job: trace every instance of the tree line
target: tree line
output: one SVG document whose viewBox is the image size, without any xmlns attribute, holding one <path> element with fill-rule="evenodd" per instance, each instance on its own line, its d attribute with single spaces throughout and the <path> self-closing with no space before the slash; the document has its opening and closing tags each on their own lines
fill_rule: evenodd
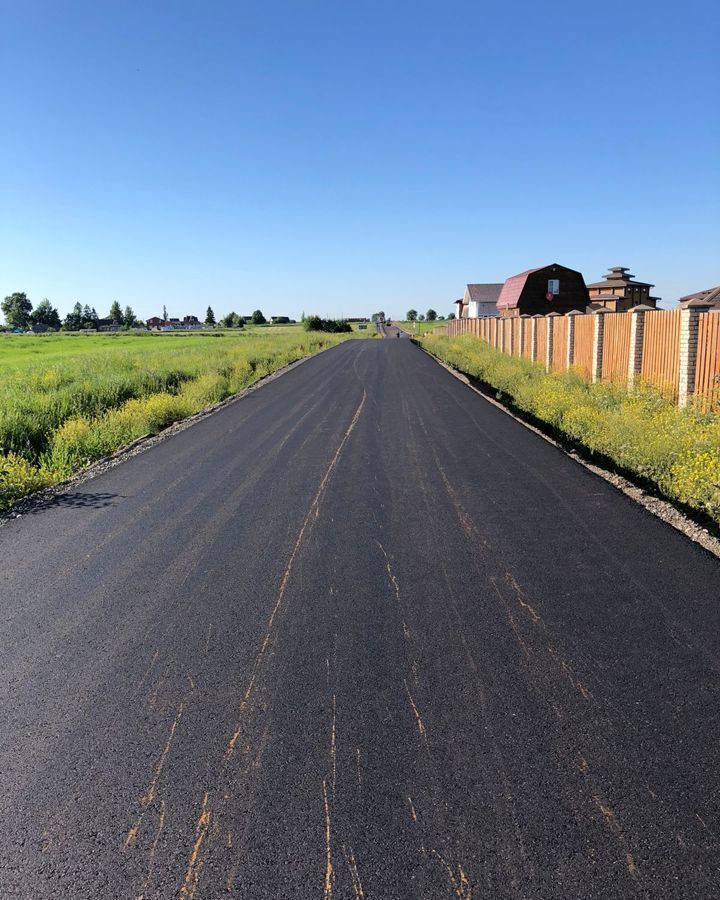
<svg viewBox="0 0 720 900">
<path fill-rule="evenodd" d="M 421 321 L 443 321 L 446 317 L 437 314 L 435 310 L 431 308 L 424 314 L 419 314 L 417 310 L 413 309 L 408 310 L 406 314 L 406 321 L 412 322 Z M 386 320 L 386 315 L 384 311 L 379 311 L 372 314 L 371 319 L 373 323 L 384 323 Z M 455 319 L 455 313 L 450 313 L 446 319 Z"/>
<path fill-rule="evenodd" d="M 63 320 L 57 310 L 47 298 L 39 302 L 35 308 L 25 292 L 16 292 L 5 297 L 0 304 L 7 326 L 24 329 L 41 325 L 53 330 L 75 331 L 97 329 L 100 317 L 94 307 L 77 302 Z M 122 328 L 144 327 L 145 323 L 137 318 L 132 308 L 127 304 L 123 310 L 118 301 L 114 301 L 110 307 L 107 318 L 109 322 Z M 234 312 L 230 312 L 219 321 L 222 328 L 243 328 L 247 319 Z M 249 319 L 252 324 L 261 325 L 268 322 L 260 309 L 253 312 Z M 212 308 L 208 306 L 204 322 L 207 326 L 215 326 L 216 320 Z M 163 320 L 168 321 L 167 308 L 163 305 Z M 276 317 L 278 322 L 291 321 L 286 317 Z"/>
<path fill-rule="evenodd" d="M 25 292 L 16 292 L 5 297 L 0 305 L 8 327 L 25 329 L 34 326 L 43 325 L 50 329 L 79 330 L 96 327 L 100 318 L 95 308 L 88 305 L 82 305 L 78 302 L 63 320 L 56 309 L 46 297 L 34 308 Z M 141 324 L 128 304 L 123 310 L 118 302 L 114 301 L 109 309 L 108 320 L 122 327 L 129 328 Z"/>
</svg>

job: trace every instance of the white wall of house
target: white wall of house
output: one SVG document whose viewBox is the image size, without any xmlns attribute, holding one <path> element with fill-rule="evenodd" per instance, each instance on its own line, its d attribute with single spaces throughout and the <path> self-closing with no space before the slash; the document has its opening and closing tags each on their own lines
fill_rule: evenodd
<svg viewBox="0 0 720 900">
<path fill-rule="evenodd" d="M 477 318 L 489 316 L 497 316 L 498 312 L 496 304 L 491 302 L 469 301 L 468 306 L 468 318 Z"/>
</svg>

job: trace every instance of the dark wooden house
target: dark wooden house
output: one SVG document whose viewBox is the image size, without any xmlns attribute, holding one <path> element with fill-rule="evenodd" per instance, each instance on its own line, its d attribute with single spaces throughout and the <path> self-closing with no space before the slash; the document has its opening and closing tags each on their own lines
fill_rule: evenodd
<svg viewBox="0 0 720 900">
<path fill-rule="evenodd" d="M 609 309 L 615 312 L 623 312 L 639 305 L 656 307 L 659 298 L 650 296 L 650 291 L 655 285 L 637 281 L 629 271 L 627 267 L 616 266 L 611 268 L 601 281 L 587 285 L 591 307 L 596 309 L 602 307 Z"/>
<path fill-rule="evenodd" d="M 544 315 L 554 312 L 562 314 L 575 310 L 584 312 L 588 304 L 588 291 L 581 273 L 558 264 L 553 264 L 529 270 L 509 278 L 504 282 L 497 301 L 499 315 L 503 317 L 513 317 L 523 315 Z"/>
</svg>

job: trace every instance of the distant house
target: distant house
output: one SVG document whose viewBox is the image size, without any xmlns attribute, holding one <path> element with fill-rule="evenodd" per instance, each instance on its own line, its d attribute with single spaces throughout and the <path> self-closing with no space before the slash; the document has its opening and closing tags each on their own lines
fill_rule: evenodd
<svg viewBox="0 0 720 900">
<path fill-rule="evenodd" d="M 36 323 L 30 327 L 30 332 L 34 334 L 44 333 L 49 330 L 49 325 L 42 323 Z"/>
<path fill-rule="evenodd" d="M 488 316 L 498 316 L 497 303 L 503 284 L 499 283 L 478 283 L 466 285 L 462 301 L 462 317 L 471 318 L 478 318 Z"/>
<path fill-rule="evenodd" d="M 149 329 L 158 329 L 165 324 L 165 320 L 156 316 L 154 316 L 146 320 L 146 324 Z"/>
<path fill-rule="evenodd" d="M 199 320 L 197 316 L 191 315 L 186 315 L 183 319 L 180 327 L 186 330 L 204 330 L 207 326 Z"/>
<path fill-rule="evenodd" d="M 616 266 L 611 268 L 601 281 L 587 285 L 591 310 L 604 307 L 616 312 L 624 312 L 636 306 L 641 305 L 656 307 L 659 298 L 650 296 L 650 291 L 654 286 L 653 284 L 636 281 L 627 267 Z"/>
<path fill-rule="evenodd" d="M 693 293 L 680 298 L 679 303 L 682 308 L 686 307 L 691 303 L 695 306 L 704 306 L 709 309 L 720 309 L 720 286 Z"/>
<path fill-rule="evenodd" d="M 106 319 L 98 319 L 95 323 L 96 330 L 100 332 L 116 332 L 120 330 L 120 324 L 114 320 Z"/>
<path fill-rule="evenodd" d="M 588 293 L 582 274 L 559 264 L 553 264 L 531 269 L 508 278 L 503 285 L 497 303 L 499 314 L 503 317 L 514 317 L 522 315 L 544 315 L 554 312 L 561 314 L 576 310 L 585 312 L 588 302 Z"/>
<path fill-rule="evenodd" d="M 290 324 L 290 318 L 286 316 L 271 316 L 271 324 Z"/>
</svg>

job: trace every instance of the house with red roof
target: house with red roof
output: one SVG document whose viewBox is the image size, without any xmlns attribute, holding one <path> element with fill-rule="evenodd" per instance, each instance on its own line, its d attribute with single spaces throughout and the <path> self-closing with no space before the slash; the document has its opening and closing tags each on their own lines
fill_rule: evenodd
<svg viewBox="0 0 720 900">
<path fill-rule="evenodd" d="M 553 264 L 531 269 L 508 278 L 503 285 L 497 301 L 498 314 L 503 317 L 516 317 L 522 315 L 546 315 L 552 312 L 564 314 L 574 310 L 585 312 L 589 300 L 588 291 L 581 273 L 558 264 Z"/>
</svg>

